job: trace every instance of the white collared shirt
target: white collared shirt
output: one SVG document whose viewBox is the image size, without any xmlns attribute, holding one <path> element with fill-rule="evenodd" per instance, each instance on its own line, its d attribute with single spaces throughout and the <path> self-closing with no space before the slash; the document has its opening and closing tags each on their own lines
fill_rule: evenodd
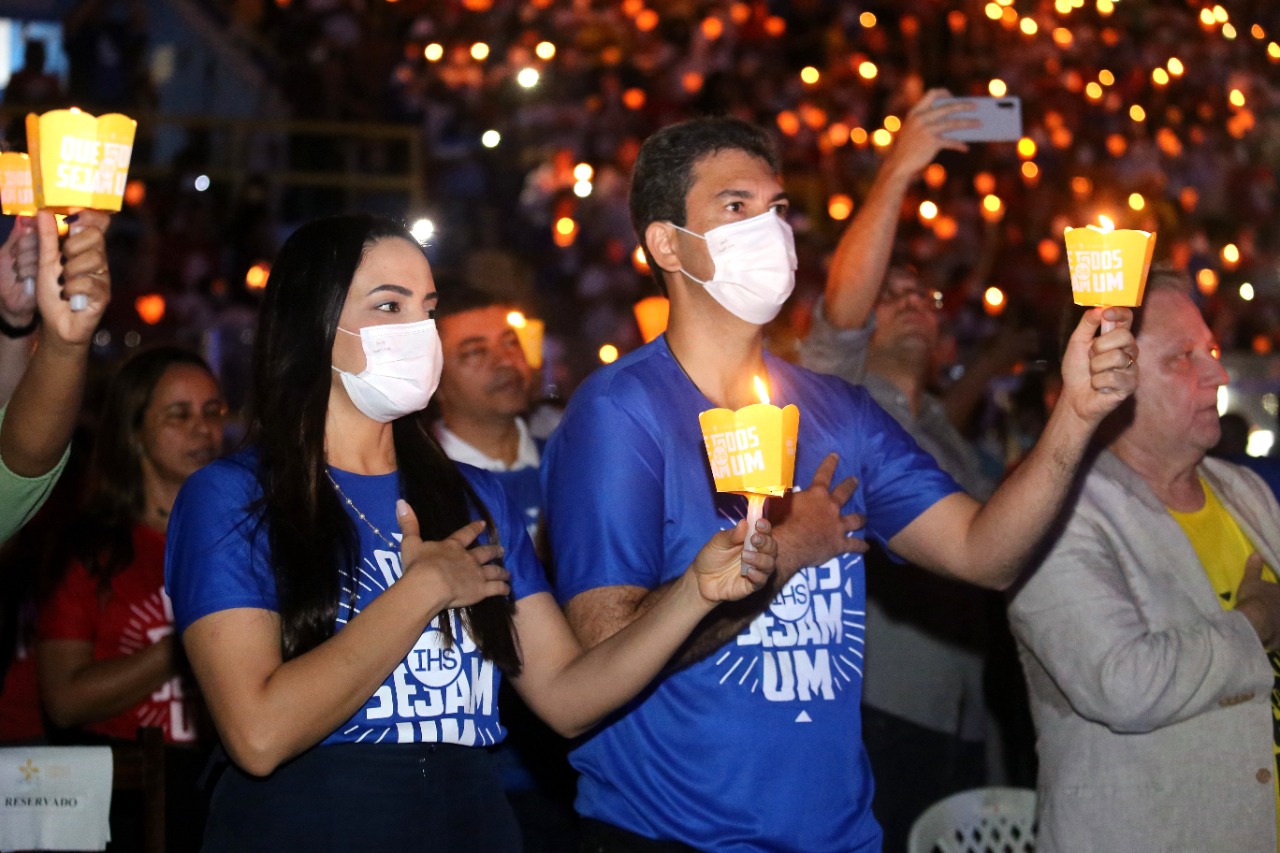
<svg viewBox="0 0 1280 853">
<path fill-rule="evenodd" d="M 514 464 L 508 465 L 502 460 L 490 457 L 449 430 L 442 419 L 437 421 L 435 427 L 435 434 L 447 456 L 454 461 L 471 465 L 489 471 L 515 471 L 531 467 L 537 468 L 540 463 L 540 454 L 523 418 L 517 417 L 515 420 L 519 435 L 517 454 Z"/>
</svg>

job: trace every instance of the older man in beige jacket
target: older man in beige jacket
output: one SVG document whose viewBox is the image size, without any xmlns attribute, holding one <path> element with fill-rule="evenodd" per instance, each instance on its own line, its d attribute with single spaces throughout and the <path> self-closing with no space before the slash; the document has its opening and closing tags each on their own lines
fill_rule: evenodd
<svg viewBox="0 0 1280 853">
<path fill-rule="evenodd" d="M 1140 386 L 1130 411 L 1117 410 L 1112 440 L 1094 461 L 1048 555 L 1011 601 L 1010 616 L 1027 674 L 1038 735 L 1041 853 L 1172 853 L 1253 853 L 1277 850 L 1275 691 L 1280 657 L 1280 590 L 1270 569 L 1280 567 L 1280 507 L 1260 478 L 1242 468 L 1204 457 L 1218 437 L 1216 397 L 1226 379 L 1212 334 L 1178 280 L 1157 274 L 1150 285 L 1138 335 Z"/>
</svg>

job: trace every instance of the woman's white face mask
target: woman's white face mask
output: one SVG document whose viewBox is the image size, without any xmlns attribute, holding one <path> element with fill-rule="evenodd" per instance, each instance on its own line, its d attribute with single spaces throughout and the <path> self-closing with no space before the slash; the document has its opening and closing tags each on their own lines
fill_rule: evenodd
<svg viewBox="0 0 1280 853">
<path fill-rule="evenodd" d="M 366 361 L 365 369 L 356 374 L 333 367 L 340 376 L 345 390 L 357 409 L 373 420 L 385 423 L 426 408 L 439 383 L 443 364 L 442 345 L 433 318 L 416 322 L 396 324 L 392 323 L 361 327 L 358 333 L 339 328 L 339 332 L 360 337 Z"/>
<path fill-rule="evenodd" d="M 706 241 L 714 267 L 711 281 L 700 280 L 681 267 L 680 271 L 688 278 L 702 285 L 711 296 L 728 311 L 748 323 L 763 325 L 774 319 L 794 289 L 797 266 L 793 230 L 773 209 L 752 218 L 716 227 L 701 235 L 672 223 L 677 229 Z"/>
</svg>

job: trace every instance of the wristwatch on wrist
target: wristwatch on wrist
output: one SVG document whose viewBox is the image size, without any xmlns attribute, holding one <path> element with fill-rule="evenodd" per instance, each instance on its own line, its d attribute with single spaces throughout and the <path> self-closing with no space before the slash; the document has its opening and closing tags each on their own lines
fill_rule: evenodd
<svg viewBox="0 0 1280 853">
<path fill-rule="evenodd" d="M 14 326 L 10 324 L 0 314 L 0 335 L 13 339 L 23 338 L 33 334 L 39 324 L 40 316 L 38 312 L 33 315 L 30 322 L 22 326 Z"/>
</svg>

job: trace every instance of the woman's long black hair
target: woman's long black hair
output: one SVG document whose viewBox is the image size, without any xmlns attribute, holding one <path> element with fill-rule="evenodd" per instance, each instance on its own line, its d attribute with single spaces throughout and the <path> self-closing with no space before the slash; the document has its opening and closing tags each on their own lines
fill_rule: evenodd
<svg viewBox="0 0 1280 853">
<path fill-rule="evenodd" d="M 105 591 L 113 577 L 132 563 L 134 556 L 132 529 L 146 510 L 141 435 L 145 414 L 156 388 L 167 371 L 175 365 L 194 366 L 213 376 L 208 364 L 196 353 L 176 347 L 166 346 L 143 351 L 125 362 L 111 380 L 95 435 L 87 474 L 88 482 L 73 553 Z"/>
<path fill-rule="evenodd" d="M 357 531 L 326 477 L 325 428 L 331 381 L 332 351 L 338 323 L 352 279 L 368 248 L 382 239 L 402 239 L 418 245 L 403 225 L 381 217 L 350 215 L 316 220 L 301 227 L 285 243 L 268 278 L 255 342 L 248 439 L 258 447 L 258 475 L 263 495 L 255 506 L 268 537 L 282 625 L 282 654 L 287 661 L 317 646 L 334 633 L 343 579 L 354 574 L 358 559 Z M 497 535 L 487 509 L 432 435 L 425 412 L 405 416 L 392 423 L 401 494 L 415 511 L 425 540 L 444 539 L 470 521 L 472 508 L 489 523 L 490 537 Z M 520 671 L 510 600 L 493 597 L 463 609 L 462 618 L 483 655 L 509 673 Z M 451 643 L 451 620 L 443 617 L 439 626 Z"/>
</svg>

